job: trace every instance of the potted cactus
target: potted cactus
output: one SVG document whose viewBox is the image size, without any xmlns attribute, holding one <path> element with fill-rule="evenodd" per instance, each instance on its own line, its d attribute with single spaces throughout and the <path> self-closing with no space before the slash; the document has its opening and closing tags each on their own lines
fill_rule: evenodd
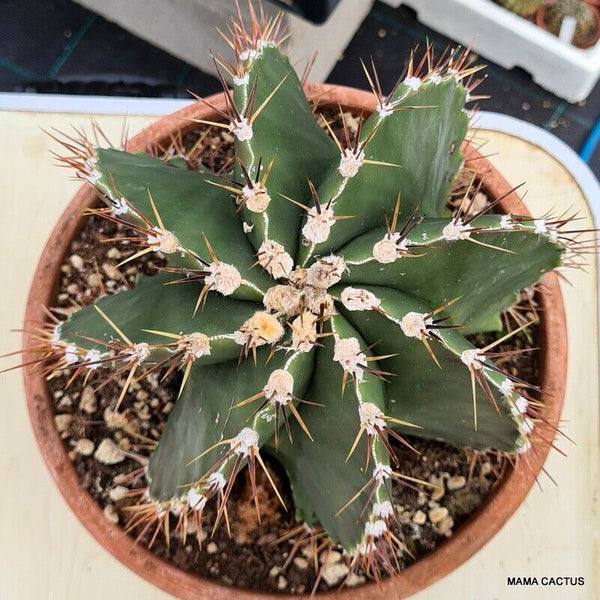
<svg viewBox="0 0 600 600">
<path fill-rule="evenodd" d="M 134 547 L 120 526 L 106 524 L 93 500 L 80 488 L 52 422 L 53 406 L 38 366 L 29 364 L 24 373 L 32 419 L 44 455 L 63 493 L 82 521 L 120 560 L 179 597 L 241 597 L 241 593 L 192 577 L 145 550 L 142 542 L 194 528 L 201 532 L 205 507 L 215 505 L 214 527 L 229 527 L 228 503 L 237 478 L 247 468 L 255 504 L 261 502 L 255 483 L 261 469 L 280 501 L 284 501 L 264 458 L 278 461 L 289 478 L 296 516 L 308 539 L 329 540 L 343 552 L 349 571 L 381 579 L 398 571 L 398 556 L 405 552 L 391 495 L 392 482 L 433 490 L 437 486 L 404 473 L 393 447 L 410 444 L 406 437 L 445 441 L 481 454 L 491 450 L 509 457 L 512 464 L 481 514 L 431 556 L 385 584 L 408 593 L 427 585 L 467 558 L 499 528 L 524 497 L 542 465 L 558 421 L 564 386 L 564 319 L 556 277 L 546 278 L 541 300 L 545 312 L 541 332 L 540 382 L 546 394 L 498 366 L 497 341 L 478 349 L 467 340 L 466 334 L 501 328 L 498 315 L 515 301 L 515 294 L 571 259 L 575 247 L 564 229 L 568 218 L 533 218 L 517 211 L 520 200 L 483 158 L 464 142 L 468 124 L 465 102 L 471 99 L 478 69 L 467 52 L 451 51 L 435 62 L 430 49 L 420 61 L 411 60 L 407 72 L 387 95 L 381 91 L 376 72 L 365 69 L 374 94 L 322 85 L 306 88 L 320 110 L 342 107 L 360 119 L 356 135 L 336 135 L 330 122 L 320 128 L 299 80 L 280 48 L 279 20 L 255 16 L 249 28 L 240 21 L 231 26 L 235 63 L 216 62 L 233 77 L 233 90 L 197 104 L 157 124 L 128 145 L 128 151 L 105 147 L 83 136 L 63 138 L 67 162 L 86 183 L 61 220 L 45 252 L 32 287 L 26 322 L 25 349 L 49 373 L 68 370 L 71 381 L 102 371 L 107 381 L 125 380 L 112 405 L 116 411 L 132 383 L 152 374 L 178 379 L 173 412 L 143 472 L 146 480 L 128 520 L 140 544 Z M 142 276 L 132 290 L 107 295 L 32 330 L 44 315 L 41 304 L 52 304 L 62 257 L 81 225 L 80 210 L 127 228 L 137 256 L 163 254 L 168 262 L 155 277 Z M 230 170 L 216 174 L 171 155 L 156 157 L 141 153 L 150 141 L 161 145 L 199 125 L 225 129 L 234 138 L 235 158 Z M 452 214 L 447 207 L 448 197 L 467 154 L 472 180 Z M 486 188 L 491 202 L 475 208 L 476 191 Z"/>
<path fill-rule="evenodd" d="M 540 7 L 544 4 L 544 0 L 496 0 L 499 4 L 514 13 L 526 18 L 534 18 Z"/>
<path fill-rule="evenodd" d="M 535 21 L 538 26 L 550 32 L 556 36 L 562 37 L 561 33 L 564 19 L 568 18 L 573 20 L 572 38 L 564 40 L 581 49 L 592 47 L 596 44 L 600 35 L 600 14 L 597 8 L 598 0 L 496 0 L 496 2 L 508 10 L 522 17 Z"/>
<path fill-rule="evenodd" d="M 600 13 L 595 3 L 582 0 L 554 0 L 541 6 L 536 15 L 537 25 L 559 37 L 565 19 L 569 18 L 574 21 L 574 28 L 571 43 L 576 47 L 585 49 L 595 46 L 600 36 Z"/>
</svg>

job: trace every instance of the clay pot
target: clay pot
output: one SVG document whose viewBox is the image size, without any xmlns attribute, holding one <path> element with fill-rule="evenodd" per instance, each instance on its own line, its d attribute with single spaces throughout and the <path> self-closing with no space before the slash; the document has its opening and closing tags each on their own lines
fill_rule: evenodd
<svg viewBox="0 0 600 600">
<path fill-rule="evenodd" d="M 595 21 L 593 34 L 583 43 L 575 44 L 575 36 L 573 40 L 572 45 L 578 48 L 583 49 L 594 47 L 600 39 L 600 0 L 583 0 L 584 5 L 588 5 L 587 6 L 593 15 Z M 552 3 L 543 5 L 539 8 L 535 16 L 536 24 L 543 29 L 554 35 L 558 35 L 558 32 L 552 31 L 548 28 L 547 17 L 548 9 L 552 9 Z"/>
<path fill-rule="evenodd" d="M 68 457 L 67 450 L 54 425 L 54 404 L 45 381 L 33 366 L 24 370 L 25 389 L 31 422 L 44 459 L 59 489 L 78 519 L 105 548 L 125 565 L 147 580 L 182 600 L 251 600 L 280 597 L 227 587 L 185 572 L 153 554 L 141 545 L 134 546 L 131 539 L 120 526 L 108 523 L 96 501 L 79 485 L 75 470 Z M 518 508 L 528 493 L 541 469 L 542 463 L 525 457 L 515 468 L 510 468 L 476 513 L 434 551 L 396 576 L 383 582 L 380 589 L 381 597 L 405 597 L 428 586 L 457 568 L 490 540 Z M 541 417 L 553 428 L 558 425 L 565 388 L 567 356 L 566 327 L 561 294 L 556 276 L 552 274 L 545 276 L 541 297 L 543 317 L 538 340 L 541 350 L 538 354 L 541 387 L 548 393 Z M 54 305 L 60 274 L 60 266 L 67 254 L 70 243 L 83 224 L 82 210 L 97 203 L 95 192 L 86 186 L 77 193 L 59 220 L 44 250 L 33 278 L 26 311 L 25 332 L 33 324 L 43 322 L 46 316 L 41 307 Z M 196 126 L 189 118 L 216 120 L 219 116 L 204 104 L 198 102 L 158 121 L 129 142 L 128 151 L 141 151 L 150 143 L 168 140 L 174 132 L 190 130 Z M 355 89 L 325 85 L 308 85 L 307 96 L 314 97 L 322 108 L 337 108 L 338 104 L 356 113 L 371 113 L 375 107 L 374 95 Z M 520 203 L 501 174 L 470 145 L 463 146 L 467 165 L 477 166 L 479 172 L 486 172 L 485 188 L 491 199 L 505 196 L 500 205 L 507 213 Z M 362 587 L 326 593 L 326 598 L 362 599 L 373 598 L 377 591 L 374 583 Z M 550 446 L 534 433 L 532 440 L 536 456 L 542 461 L 546 458 Z M 225 109 L 222 94 L 209 98 L 210 104 Z M 25 349 L 36 344 L 27 332 L 24 337 Z M 520 204 L 521 214 L 528 214 Z"/>
</svg>

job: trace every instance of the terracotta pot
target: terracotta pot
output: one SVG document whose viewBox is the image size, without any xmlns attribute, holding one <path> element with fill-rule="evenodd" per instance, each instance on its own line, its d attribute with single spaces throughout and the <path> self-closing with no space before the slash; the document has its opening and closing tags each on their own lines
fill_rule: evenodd
<svg viewBox="0 0 600 600">
<path fill-rule="evenodd" d="M 575 48 L 585 49 L 594 47 L 598 42 L 600 38 L 600 0 L 584 0 L 591 10 L 593 12 L 596 24 L 594 35 L 590 41 L 583 46 L 579 46 L 572 44 Z M 536 24 L 541 28 L 555 35 L 555 34 L 546 28 L 546 11 L 552 5 L 546 4 L 539 8 L 535 16 Z"/>
<path fill-rule="evenodd" d="M 34 431 L 44 459 L 63 496 L 79 520 L 104 547 L 124 564 L 141 576 L 166 591 L 184 600 L 198 599 L 243 600 L 272 597 L 267 594 L 230 588 L 185 572 L 156 556 L 140 545 L 136 546 L 122 528 L 107 521 L 99 505 L 79 484 L 75 470 L 68 457 L 67 450 L 54 425 L 54 404 L 45 382 L 33 367 L 25 370 L 24 377 L 28 407 Z M 381 585 L 382 597 L 405 597 L 430 585 L 458 567 L 488 542 L 517 509 L 528 493 L 541 469 L 542 462 L 530 461 L 530 465 L 520 464 L 509 470 L 473 517 L 456 531 L 453 537 L 439 545 L 436 550 Z M 542 292 L 543 318 L 540 333 L 539 365 L 542 388 L 549 394 L 542 415 L 551 428 L 557 426 L 563 402 L 567 363 L 566 328 L 561 294 L 556 275 L 546 275 Z M 50 306 L 55 302 L 61 266 L 72 240 L 83 224 L 82 210 L 98 202 L 95 193 L 88 187 L 83 187 L 71 201 L 54 230 L 44 250 L 33 279 L 26 311 L 26 331 L 32 324 L 44 321 L 43 305 Z M 196 103 L 156 122 L 129 142 L 128 151 L 142 150 L 150 143 L 166 140 L 176 131 L 188 131 L 195 126 L 189 118 L 216 119 L 217 115 L 203 103 Z M 328 85 L 308 85 L 307 90 L 308 97 L 314 97 L 323 108 L 340 106 L 355 112 L 371 113 L 375 108 L 374 97 L 369 93 L 353 89 Z M 480 173 L 486 172 L 485 185 L 487 192 L 494 198 L 508 194 L 499 206 L 506 211 L 512 210 L 519 202 L 517 195 L 509 193 L 510 187 L 497 170 L 471 146 L 464 144 L 466 163 L 477 166 Z M 361 599 L 372 598 L 377 592 L 373 583 L 363 587 L 322 594 L 328 598 Z M 532 441 L 539 461 L 545 460 L 550 445 L 534 435 Z M 224 108 L 222 95 L 210 97 L 210 102 L 217 107 Z M 36 342 L 26 333 L 23 347 L 33 346 Z"/>
</svg>

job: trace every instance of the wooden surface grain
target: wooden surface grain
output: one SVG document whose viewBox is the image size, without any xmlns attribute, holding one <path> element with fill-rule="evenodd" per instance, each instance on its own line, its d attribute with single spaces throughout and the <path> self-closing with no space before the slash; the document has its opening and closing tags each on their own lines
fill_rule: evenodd
<svg viewBox="0 0 600 600">
<path fill-rule="evenodd" d="M 569 272 L 570 286 L 563 286 L 569 332 L 569 372 L 562 428 L 577 444 L 560 441 L 559 446 L 569 455 L 565 458 L 553 451 L 545 466 L 559 486 L 544 477 L 502 531 L 481 551 L 452 574 L 413 598 L 420 600 L 454 597 L 482 600 L 593 600 L 600 597 L 600 499 L 600 471 L 597 290 L 595 258 L 586 272 Z M 90 600 L 116 598 L 155 600 L 171 598 L 123 567 L 102 549 L 75 519 L 52 484 L 30 430 L 19 372 L 1 375 L 3 415 L 0 421 L 0 543 L 0 598 L 10 600 Z M 55 166 L 47 150 L 57 148 L 42 132 L 40 127 L 66 129 L 72 124 L 90 128 L 90 118 L 79 115 L 0 112 L 0 136 L 4 143 L 0 164 L 1 198 L 0 227 L 0 258 L 3 269 L 3 292 L 0 296 L 0 354 L 18 349 L 20 335 L 8 331 L 21 326 L 27 291 L 35 264 L 51 228 L 79 184 L 68 179 L 70 173 Z M 567 171 L 553 158 L 534 145 L 502 134 L 480 131 L 478 137 L 486 140 L 485 152 L 513 185 L 528 181 L 526 203 L 533 213 L 545 213 L 549 208 L 578 210 L 583 219 L 578 226 L 592 227 L 591 216 L 579 189 Z M 586 577 L 582 587 L 546 586 L 508 587 L 507 576 Z M 112 139 L 118 141 L 125 117 L 97 115 L 96 119 Z M 130 116 L 126 120 L 133 135 L 155 118 Z"/>
</svg>

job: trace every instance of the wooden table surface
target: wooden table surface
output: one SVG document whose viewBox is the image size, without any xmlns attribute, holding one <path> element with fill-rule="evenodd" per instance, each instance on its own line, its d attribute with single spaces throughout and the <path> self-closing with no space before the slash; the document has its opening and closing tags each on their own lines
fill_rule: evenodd
<svg viewBox="0 0 600 600">
<path fill-rule="evenodd" d="M 469 600 L 595 600 L 600 598 L 600 478 L 597 271 L 593 257 L 587 272 L 570 272 L 571 286 L 563 286 L 569 334 L 569 364 L 566 400 L 562 428 L 576 443 L 558 442 L 567 455 L 567 459 L 552 451 L 546 466 L 559 487 L 544 476 L 512 519 L 486 547 L 449 576 L 414 597 L 418 600 L 453 598 Z M 67 507 L 46 470 L 29 425 L 20 371 L 0 376 L 3 412 L 0 422 L 0 594 L 1 600 L 57 600 L 136 599 L 155 600 L 171 598 L 118 563 L 87 533 Z M 3 267 L 3 292 L 0 296 L 0 354 L 19 349 L 20 336 L 8 330 L 21 327 L 28 286 L 41 250 L 57 218 L 79 185 L 68 179 L 69 173 L 54 166 L 48 151 L 57 145 L 41 132 L 41 127 L 66 130 L 71 124 L 90 128 L 90 118 L 78 114 L 0 112 L 0 138 L 3 142 L 1 161 L 0 263 Z M 491 159 L 513 185 L 528 180 L 526 203 L 535 215 L 554 207 L 559 212 L 567 208 L 578 210 L 583 218 L 579 225 L 593 228 L 591 217 L 580 189 L 563 166 L 544 151 L 520 139 L 482 130 L 477 137 L 487 139 L 486 153 L 499 153 Z M 507 586 L 508 576 L 586 577 L 584 587 Z M 95 118 L 113 140 L 118 141 L 125 116 L 99 115 Z M 126 118 L 132 135 L 156 118 L 131 116 Z"/>
</svg>

